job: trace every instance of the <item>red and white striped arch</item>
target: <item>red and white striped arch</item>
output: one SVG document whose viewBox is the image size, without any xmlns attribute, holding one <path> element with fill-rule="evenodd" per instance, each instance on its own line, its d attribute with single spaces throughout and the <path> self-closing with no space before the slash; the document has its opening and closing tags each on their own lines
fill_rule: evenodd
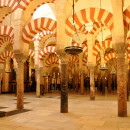
<svg viewBox="0 0 130 130">
<path fill-rule="evenodd" d="M 129 5 L 124 12 L 123 19 L 124 17 L 124 23 L 125 27 L 129 29 L 130 19 L 130 5 Z"/>
<path fill-rule="evenodd" d="M 25 10 L 26 10 L 26 9 L 30 4 L 31 3 L 35 0 L 21 0 L 20 4 L 22 9 Z M 49 3 L 54 3 L 56 1 L 54 0 L 44 0 L 44 3 L 43 0 L 39 0 L 37 3 L 39 4 L 36 5 L 36 9 L 34 6 L 34 12 L 35 12 L 37 8 L 44 4 Z M 32 11 L 31 13 L 33 13 Z"/>
<path fill-rule="evenodd" d="M 98 63 L 102 62 L 101 61 L 101 58 L 98 54 L 96 57 L 97 64 Z"/>
<path fill-rule="evenodd" d="M 0 0 L 0 7 L 5 7 L 6 6 L 11 8 L 13 12 L 14 11 L 18 8 L 18 2 L 15 0 Z"/>
<path fill-rule="evenodd" d="M 107 63 L 110 59 L 116 58 L 116 53 L 110 53 L 106 55 L 104 59 Z"/>
<path fill-rule="evenodd" d="M 102 42 L 97 42 L 93 49 L 93 55 L 96 56 L 97 56 L 100 51 L 102 50 L 102 46 L 105 48 L 103 49 L 112 48 L 112 40 L 110 39 L 111 40 L 106 40 Z"/>
<path fill-rule="evenodd" d="M 74 63 L 79 63 L 79 59 L 78 55 L 73 55 L 69 57 L 69 61 L 67 62 Z"/>
<path fill-rule="evenodd" d="M 45 67 L 49 67 L 50 65 L 56 63 L 54 64 L 59 64 L 59 57 L 55 54 L 51 54 L 53 55 L 50 55 L 47 59 L 45 63 Z"/>
<path fill-rule="evenodd" d="M 85 54 L 82 60 L 83 63 L 81 64 L 84 66 L 86 66 L 87 62 L 87 56 Z"/>
<path fill-rule="evenodd" d="M 4 44 L 2 43 L 9 42 L 12 44 L 13 44 L 13 39 L 8 36 L 5 35 L 5 36 L 0 37 L 0 47 Z"/>
<path fill-rule="evenodd" d="M 101 30 L 101 24 L 96 22 L 95 22 L 93 26 L 93 28 L 91 32 L 90 33 L 96 36 Z M 85 25 L 81 26 L 79 29 L 82 33 L 87 34 L 88 34 L 88 32 L 85 28 Z M 107 27 L 102 24 L 102 28 L 103 30 L 107 29 Z"/>
<path fill-rule="evenodd" d="M 48 54 L 49 53 L 55 53 L 55 46 L 49 46 L 45 48 L 41 51 L 40 50 L 39 56 L 40 60 L 44 60 L 45 58 Z"/>
<path fill-rule="evenodd" d="M 0 35 L 8 35 L 12 40 L 13 42 L 14 36 L 14 31 L 12 27 L 8 26 L 4 25 L 6 26 L 0 26 Z"/>
<path fill-rule="evenodd" d="M 37 9 L 39 7 L 44 4 L 49 3 L 54 3 L 56 1 L 54 0 L 44 0 L 44 3 L 43 0 L 39 0 L 33 9 L 33 11 L 31 13 L 32 16 L 33 14 Z M 31 3 L 35 0 L 21 0 L 20 5 L 20 6 L 23 10 L 27 10 L 26 9 L 30 4 Z M 75 0 L 75 3 L 79 1 L 77 0 Z"/>
<path fill-rule="evenodd" d="M 7 57 L 14 58 L 13 53 L 12 51 L 6 51 L 0 55 L 0 63 L 3 64 L 7 61 L 6 60 Z"/>
<path fill-rule="evenodd" d="M 33 38 L 38 32 L 42 32 L 43 30 L 47 30 L 52 31 L 52 32 L 55 36 L 56 32 L 56 21 L 53 20 L 48 18 L 40 18 L 38 19 L 33 20 L 28 24 L 27 24 L 23 30 L 23 40 L 24 42 L 29 44 L 30 42 Z"/>
<path fill-rule="evenodd" d="M 101 23 L 108 27 L 111 31 L 113 28 L 113 15 L 109 12 L 107 10 L 96 8 L 87 8 L 89 9 L 85 9 L 78 11 L 80 12 L 77 12 L 74 14 L 75 18 L 75 25 L 78 30 L 86 23 L 92 22 L 96 22 Z M 70 16 L 66 22 L 66 30 L 65 30 L 67 35 L 71 36 L 71 35 L 73 31 L 74 34 L 75 32 L 74 28 L 72 32 L 72 21 L 73 21 L 72 15 L 71 18 Z"/>
<path fill-rule="evenodd" d="M 2 23 L 6 16 L 10 14 L 11 13 L 13 13 L 9 11 L 5 13 L 0 22 L 1 23 Z M 0 8 L 1 8 L 1 7 L 0 6 Z M 3 8 L 3 7 L 2 6 L 2 8 Z"/>
<path fill-rule="evenodd" d="M 39 40 L 39 41 L 45 36 L 50 34 L 54 34 L 53 33 L 52 31 L 44 31 L 46 30 L 42 31 L 41 33 L 36 34 L 32 40 L 35 41 L 35 40 Z"/>
</svg>

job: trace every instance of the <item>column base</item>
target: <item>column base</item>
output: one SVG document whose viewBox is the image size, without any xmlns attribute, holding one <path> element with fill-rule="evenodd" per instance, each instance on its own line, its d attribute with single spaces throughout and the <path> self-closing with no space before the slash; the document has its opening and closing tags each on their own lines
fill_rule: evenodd
<svg viewBox="0 0 130 130">
<path fill-rule="evenodd" d="M 20 110 L 25 108 L 22 106 L 18 106 L 17 104 L 17 109 Z"/>
<path fill-rule="evenodd" d="M 123 112 L 125 113 L 118 113 L 118 117 L 127 117 L 127 112 Z"/>
<path fill-rule="evenodd" d="M 36 98 L 40 98 L 40 96 L 36 96 Z"/>
<path fill-rule="evenodd" d="M 81 93 L 81 95 L 84 95 L 84 93 Z"/>
<path fill-rule="evenodd" d="M 65 91 L 61 91 L 61 113 L 68 113 L 68 95 L 67 90 Z"/>
<path fill-rule="evenodd" d="M 90 97 L 90 100 L 95 100 L 95 97 Z"/>
</svg>

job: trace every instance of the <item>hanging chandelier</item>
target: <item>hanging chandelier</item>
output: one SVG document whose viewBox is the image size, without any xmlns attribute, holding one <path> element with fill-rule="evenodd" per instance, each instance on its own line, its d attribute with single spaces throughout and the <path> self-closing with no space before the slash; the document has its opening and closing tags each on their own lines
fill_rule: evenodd
<svg viewBox="0 0 130 130">
<path fill-rule="evenodd" d="M 101 24 L 101 32 L 102 36 L 101 34 L 102 40 L 101 38 L 102 41 L 101 46 L 103 53 L 103 57 L 104 59 L 105 53 L 105 51 L 103 45 L 103 35 L 102 22 Z M 108 70 L 108 68 L 104 62 L 103 66 L 102 67 L 101 64 L 99 69 L 102 71 L 104 71 Z M 101 8 L 101 0 L 100 1 L 100 10 Z M 103 61 L 104 61 L 105 60 L 103 60 Z"/>
<path fill-rule="evenodd" d="M 80 40 L 78 33 L 75 26 L 74 17 L 74 0 L 73 1 L 73 20 L 72 29 L 70 30 L 75 30 L 77 36 L 80 44 L 81 46 L 81 47 L 77 45 L 75 46 L 71 45 L 73 44 L 72 32 L 71 35 L 71 39 L 69 43 L 68 42 L 69 45 L 68 46 L 64 48 L 64 50 L 67 54 L 76 55 L 82 52 L 83 50 Z"/>
</svg>

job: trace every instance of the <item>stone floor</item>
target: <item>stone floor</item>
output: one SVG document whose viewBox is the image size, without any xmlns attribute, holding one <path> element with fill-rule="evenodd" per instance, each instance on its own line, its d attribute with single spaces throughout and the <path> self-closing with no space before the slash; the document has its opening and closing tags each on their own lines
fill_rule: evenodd
<svg viewBox="0 0 130 130">
<path fill-rule="evenodd" d="M 41 97 L 42 98 L 37 98 L 35 97 L 35 93 L 25 93 L 24 100 L 25 103 L 24 108 L 31 111 L 29 111 L 14 115 L 0 118 L 0 130 L 130 130 L 130 102 L 128 102 L 128 117 L 122 118 L 117 116 L 117 97 L 115 94 L 107 95 L 103 96 L 98 94 L 96 95 L 96 99 L 95 101 L 91 101 L 89 100 L 89 96 L 88 94 L 82 95 L 73 93 L 69 94 L 69 113 L 65 114 L 60 113 L 60 95 L 59 93 L 51 94 L 51 93 Z M 12 94 L 7 95 L 3 94 L 5 95 L 0 95 L 0 111 L 7 111 L 5 112 L 11 111 L 16 109 L 16 97 Z"/>
</svg>

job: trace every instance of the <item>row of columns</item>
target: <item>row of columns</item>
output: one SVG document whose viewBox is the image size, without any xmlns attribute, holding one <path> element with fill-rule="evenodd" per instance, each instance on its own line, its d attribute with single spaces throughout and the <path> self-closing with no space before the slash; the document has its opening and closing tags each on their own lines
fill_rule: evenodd
<svg viewBox="0 0 130 130">
<path fill-rule="evenodd" d="M 117 15 L 118 13 L 123 14 L 122 12 L 120 13 L 119 10 L 123 11 L 122 10 L 122 1 L 112 0 L 113 9 L 115 9 L 113 12 L 114 16 L 118 16 L 114 18 L 115 24 L 114 22 L 115 34 L 118 34 L 115 41 L 117 45 L 116 49 L 117 55 L 117 73 L 118 93 L 118 115 L 121 116 L 127 116 L 127 100 L 126 95 L 127 91 L 126 86 L 126 80 L 125 61 L 125 51 L 122 51 L 122 48 L 124 48 L 124 44 L 125 42 L 121 40 L 123 35 L 124 34 L 119 34 L 118 33 L 123 31 L 119 23 L 121 23 L 120 19 L 124 20 Z M 65 53 L 64 52 L 64 47 L 66 46 L 67 42 L 66 43 L 65 24 L 66 18 L 65 14 L 65 10 L 66 0 L 57 0 L 55 4 L 56 5 L 57 23 L 57 36 L 56 40 L 57 44 L 56 43 L 57 51 L 60 57 L 61 61 L 61 108 L 61 112 L 64 113 L 68 112 L 68 98 L 67 87 L 68 89 L 67 83 L 68 85 L 67 76 L 67 57 Z M 24 62 L 27 57 L 21 52 L 20 34 L 21 30 L 22 21 L 21 18 L 22 10 L 19 9 L 18 11 L 16 10 L 14 16 L 15 14 L 15 25 L 14 23 L 15 28 L 14 41 L 15 41 L 14 46 L 14 56 L 16 59 L 18 65 L 17 74 L 17 108 L 19 109 L 23 109 L 23 105 L 24 87 L 24 80 L 23 76 L 24 70 Z M 91 83 L 90 92 L 90 99 L 95 99 L 94 80 L 94 68 L 91 60 L 91 56 L 88 56 L 88 65 L 90 69 L 90 85 Z M 39 67 L 36 67 L 37 79 L 38 84 L 37 85 L 37 95 L 39 98 L 39 92 L 40 88 L 39 85 L 40 71 Z M 93 43 L 92 41 L 90 45 L 88 39 L 88 51 L 92 50 L 91 45 Z M 36 52 L 35 57 L 37 57 L 38 53 L 38 48 L 37 46 L 35 52 Z M 118 7 L 121 3 L 121 9 L 116 7 L 117 3 L 118 1 Z M 63 5 L 63 6 L 60 5 L 64 4 Z"/>
</svg>

